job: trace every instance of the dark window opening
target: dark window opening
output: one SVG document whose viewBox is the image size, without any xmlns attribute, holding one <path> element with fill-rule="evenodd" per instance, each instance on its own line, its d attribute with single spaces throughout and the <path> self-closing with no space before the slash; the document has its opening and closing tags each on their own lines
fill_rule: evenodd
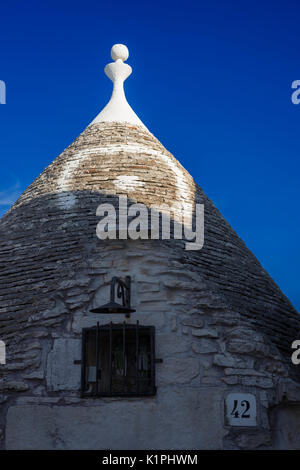
<svg viewBox="0 0 300 470">
<path fill-rule="evenodd" d="M 155 379 L 155 373 L 154 326 L 141 326 L 137 321 L 137 325 L 120 324 L 98 325 L 91 328 L 83 329 L 82 372 L 82 396 L 133 396 L 152 395 L 156 394 Z"/>
</svg>

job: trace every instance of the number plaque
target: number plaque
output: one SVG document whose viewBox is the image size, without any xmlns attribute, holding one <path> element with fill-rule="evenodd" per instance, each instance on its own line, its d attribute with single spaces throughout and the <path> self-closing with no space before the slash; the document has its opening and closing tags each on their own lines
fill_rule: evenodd
<svg viewBox="0 0 300 470">
<path fill-rule="evenodd" d="M 226 396 L 225 401 L 225 424 L 231 426 L 257 426 L 256 418 L 257 414 L 256 399 L 255 395 L 251 394 L 243 393 L 231 393 Z"/>
</svg>

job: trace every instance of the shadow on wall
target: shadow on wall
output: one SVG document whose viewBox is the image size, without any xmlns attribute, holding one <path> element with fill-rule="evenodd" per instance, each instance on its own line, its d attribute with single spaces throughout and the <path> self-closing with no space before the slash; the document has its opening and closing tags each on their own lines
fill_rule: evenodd
<svg viewBox="0 0 300 470">
<path fill-rule="evenodd" d="M 277 450 L 300 450 L 300 403 L 296 404 L 283 404 L 271 410 L 270 415 L 270 422 L 272 437 L 273 448 Z"/>
</svg>

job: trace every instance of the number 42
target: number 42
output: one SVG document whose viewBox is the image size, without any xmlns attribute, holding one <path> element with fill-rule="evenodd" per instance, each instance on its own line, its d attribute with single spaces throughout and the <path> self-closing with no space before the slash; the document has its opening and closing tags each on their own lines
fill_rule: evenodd
<svg viewBox="0 0 300 470">
<path fill-rule="evenodd" d="M 248 400 L 245 400 L 241 401 L 241 405 L 242 409 L 241 411 L 238 407 L 239 402 L 238 400 L 234 400 L 233 408 L 231 414 L 233 416 L 236 418 L 250 418 L 250 414 L 248 412 L 250 409 L 250 404 Z"/>
</svg>

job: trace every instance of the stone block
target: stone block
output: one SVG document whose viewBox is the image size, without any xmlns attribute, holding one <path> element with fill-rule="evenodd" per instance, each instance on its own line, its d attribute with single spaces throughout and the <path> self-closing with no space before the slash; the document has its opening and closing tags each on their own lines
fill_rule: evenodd
<svg viewBox="0 0 300 470">
<path fill-rule="evenodd" d="M 187 326 L 189 326 L 193 328 L 202 328 L 204 325 L 204 321 L 197 315 L 193 315 L 191 316 L 186 318 L 181 321 L 182 325 Z"/>
<path fill-rule="evenodd" d="M 44 371 L 42 370 L 37 370 L 39 371 L 35 371 L 29 374 L 23 375 L 24 379 L 35 380 L 43 380 L 44 378 Z"/>
<path fill-rule="evenodd" d="M 193 342 L 192 345 L 192 349 L 195 353 L 200 354 L 207 354 L 214 353 L 218 352 L 218 347 L 216 341 L 215 341 L 211 339 L 207 339 L 203 338 L 204 339 L 199 340 L 199 342 Z"/>
<path fill-rule="evenodd" d="M 272 444 L 270 431 L 266 430 L 256 430 L 254 431 L 247 431 L 239 432 L 236 438 L 236 442 L 239 447 L 244 450 L 253 450 L 262 448 L 263 449 L 268 449 Z"/>
<path fill-rule="evenodd" d="M 214 338 L 213 339 L 218 338 L 218 332 L 215 330 L 205 328 L 202 329 L 193 329 L 192 331 L 192 335 L 198 337 Z"/>
<path fill-rule="evenodd" d="M 236 376 L 229 376 L 231 377 L 226 377 L 222 378 L 222 381 L 226 383 L 228 385 L 235 385 L 239 383 L 239 378 Z"/>
<path fill-rule="evenodd" d="M 217 386 L 221 384 L 222 383 L 220 379 L 216 377 L 206 376 L 201 378 L 201 384 L 204 384 L 212 386 Z"/>
<path fill-rule="evenodd" d="M 81 359 L 81 340 L 78 339 L 62 338 L 54 340 L 53 349 L 48 355 L 47 362 L 47 377 L 46 375 L 48 389 L 52 391 L 65 390 L 80 390 L 81 370 L 80 365 L 75 365 L 74 360 Z"/>
<path fill-rule="evenodd" d="M 236 366 L 237 362 L 232 356 L 221 354 L 217 354 L 214 356 L 213 363 L 213 364 L 222 367 L 234 367 Z"/>
<path fill-rule="evenodd" d="M 270 347 L 262 343 L 253 341 L 233 339 L 233 340 L 228 341 L 227 345 L 227 349 L 229 352 L 243 354 L 250 354 L 262 357 L 268 357 L 272 356 L 272 353 Z"/>
<path fill-rule="evenodd" d="M 1 382 L 0 380 L 0 391 L 7 391 L 20 392 L 28 390 L 29 388 L 28 384 L 24 383 L 26 382 L 16 381 L 6 381 L 2 380 Z"/>
<path fill-rule="evenodd" d="M 167 334 L 158 334 L 155 341 L 156 343 L 155 348 L 156 346 L 156 353 L 157 357 L 162 358 L 166 357 L 173 354 L 187 352 L 191 347 L 190 341 L 187 341 L 183 336 L 177 336 L 173 333 Z"/>
<path fill-rule="evenodd" d="M 161 384 L 186 384 L 188 383 L 199 374 L 199 370 L 200 366 L 198 360 L 193 358 L 184 358 L 170 357 L 164 360 L 164 361 L 157 370 L 157 382 L 158 386 Z"/>
<path fill-rule="evenodd" d="M 270 374 L 268 373 L 261 372 L 254 369 L 236 368 L 226 368 L 225 371 L 225 375 L 234 375 L 251 376 L 266 377 L 270 377 Z"/>
<path fill-rule="evenodd" d="M 159 282 L 152 282 L 144 281 L 140 281 L 137 283 L 138 287 L 138 292 L 141 293 L 154 292 L 158 292 L 160 291 L 160 287 Z"/>
<path fill-rule="evenodd" d="M 171 326 L 171 330 L 172 332 L 176 332 L 177 330 L 177 317 L 176 315 L 172 315 L 170 320 Z"/>
</svg>

